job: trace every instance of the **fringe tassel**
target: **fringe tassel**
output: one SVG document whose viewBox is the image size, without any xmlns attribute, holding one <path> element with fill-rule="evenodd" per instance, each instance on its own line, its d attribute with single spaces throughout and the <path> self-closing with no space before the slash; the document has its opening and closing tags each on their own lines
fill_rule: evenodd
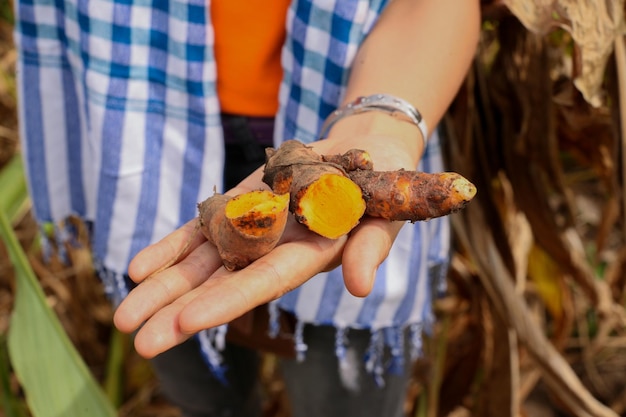
<svg viewBox="0 0 626 417">
<path fill-rule="evenodd" d="M 304 341 L 303 333 L 305 324 L 303 321 L 298 320 L 295 327 L 294 336 L 294 346 L 296 353 L 296 359 L 301 362 L 305 359 L 306 353 L 308 349 L 307 345 Z"/>
<path fill-rule="evenodd" d="M 59 258 L 64 265 L 69 265 L 69 256 L 67 251 L 65 245 L 69 240 L 70 233 L 69 235 L 67 228 L 54 223 L 54 234 L 56 242 L 57 252 Z"/>
<path fill-rule="evenodd" d="M 377 386 L 384 387 L 385 383 L 383 376 L 384 372 L 383 358 L 384 352 L 384 341 L 383 330 L 377 330 L 372 332 L 370 344 L 366 353 L 365 361 L 365 365 L 367 372 L 373 375 Z"/>
<path fill-rule="evenodd" d="M 57 223 L 49 222 L 43 223 L 39 225 L 39 233 L 43 259 L 46 263 L 50 261 L 55 254 L 64 265 L 69 265 L 70 261 L 66 245 L 73 247 L 79 247 L 78 236 L 78 232 L 70 220 Z M 50 234 L 50 229 L 52 229 L 52 237 Z"/>
<path fill-rule="evenodd" d="M 344 327 L 336 327 L 335 344 L 335 354 L 340 362 L 344 361 L 346 357 L 346 349 L 348 341 L 347 338 L 347 329 Z"/>
<path fill-rule="evenodd" d="M 69 265 L 70 261 L 66 245 L 76 248 L 81 246 L 78 237 L 78 231 L 75 226 L 71 221 L 67 220 L 59 223 L 46 223 L 39 226 L 42 255 L 44 262 L 50 262 L 52 257 L 56 255 L 63 264 Z M 122 273 L 118 273 L 106 268 L 100 259 L 94 258 L 93 263 L 95 271 L 103 286 L 104 291 L 108 298 L 116 308 L 129 293 L 129 288 L 126 281 L 126 276 Z M 53 231 L 51 235 L 50 231 L 50 226 Z"/>
<path fill-rule="evenodd" d="M 224 385 L 227 386 L 228 382 L 225 375 L 227 368 L 223 363 L 223 358 L 220 352 L 224 349 L 225 339 L 225 335 L 227 331 L 227 325 L 224 325 L 199 332 L 196 337 L 199 342 L 201 351 L 206 362 L 213 376 Z"/>
<path fill-rule="evenodd" d="M 385 336 L 387 347 L 389 345 L 391 357 L 387 370 L 390 374 L 399 375 L 404 372 L 405 360 L 404 332 L 402 328 L 396 327 L 385 329 Z"/>
<path fill-rule="evenodd" d="M 409 334 L 410 348 L 409 352 L 411 361 L 415 360 L 423 355 L 423 344 L 422 333 L 423 327 L 422 323 L 414 323 L 409 326 Z"/>
<path fill-rule="evenodd" d="M 424 319 L 422 323 L 422 332 L 428 336 L 432 336 L 434 328 L 435 318 L 434 313 L 431 311 L 427 312 L 429 313 L 425 313 Z"/>
<path fill-rule="evenodd" d="M 277 300 L 272 300 L 268 305 L 269 322 L 268 327 L 268 336 L 272 338 L 276 338 L 280 331 L 280 313 Z"/>
<path fill-rule="evenodd" d="M 102 261 L 96 258 L 94 261 L 94 267 L 98 276 L 102 283 L 105 293 L 114 306 L 117 307 L 128 294 L 129 290 L 127 286 L 124 274 L 114 272 L 104 266 Z"/>
<path fill-rule="evenodd" d="M 47 232 L 44 225 L 39 226 L 40 241 L 42 252 L 43 262 L 47 263 L 51 260 L 53 251 L 52 246 L 50 239 L 47 235 Z"/>
<path fill-rule="evenodd" d="M 405 370 L 405 331 L 408 331 L 409 357 L 412 362 L 423 354 L 423 346 L 422 333 L 431 333 L 434 317 L 432 313 L 421 322 L 398 327 L 389 327 L 372 331 L 370 342 L 364 359 L 367 372 L 373 376 L 377 385 L 382 388 L 385 384 L 384 373 L 399 374 Z M 221 353 L 225 348 L 228 325 L 224 325 L 200 332 L 196 336 L 205 360 L 212 374 L 222 383 L 227 385 L 226 370 Z M 54 224 L 54 239 L 47 233 L 45 225 L 40 226 L 42 254 L 45 261 L 49 261 L 55 252 L 63 262 L 68 263 L 69 257 L 64 245 L 69 243 L 76 245 L 75 233 L 70 222 L 66 224 Z M 347 335 L 349 328 L 340 325 L 336 328 L 335 341 L 335 354 L 338 359 L 343 385 L 351 391 L 359 391 L 359 375 L 353 371 L 358 358 L 348 355 L 349 341 Z M 103 285 L 105 293 L 114 306 L 118 306 L 130 291 L 124 274 L 117 273 L 105 267 L 101 259 L 94 258 L 94 266 L 97 274 Z M 302 362 L 305 358 L 308 347 L 304 340 L 304 330 L 305 322 L 297 320 L 294 334 L 294 342 L 297 360 Z M 280 332 L 280 310 L 276 299 L 268 304 L 269 317 L 268 336 L 277 337 Z M 439 265 L 431 268 L 433 288 L 440 294 L 446 291 L 446 269 Z M 389 361 L 385 364 L 385 352 L 389 353 Z"/>
<path fill-rule="evenodd" d="M 405 330 L 408 330 L 409 357 L 412 362 L 423 354 L 423 346 L 422 333 L 431 333 L 434 318 L 431 312 L 421 323 L 415 323 L 405 326 L 384 328 L 372 331 L 370 342 L 364 359 L 367 372 L 373 376 L 377 385 L 381 387 L 385 386 L 384 373 L 399 374 L 405 370 Z M 218 327 L 200 332 L 197 336 L 204 359 L 213 375 L 223 383 L 227 385 L 224 366 L 221 353 L 225 347 L 228 325 L 223 325 Z M 61 261 L 68 263 L 69 257 L 64 245 L 69 243 L 76 244 L 77 240 L 73 239 L 76 231 L 72 229 L 72 225 L 70 221 L 66 224 L 54 224 L 54 239 L 47 233 L 45 224 L 40 226 L 42 254 L 46 262 L 52 258 L 55 249 Z M 94 263 L 95 270 L 103 285 L 105 293 L 115 307 L 130 293 L 124 274 L 117 273 L 105 267 L 102 260 L 95 258 Z M 358 375 L 354 375 L 350 368 L 354 367 L 348 354 L 349 341 L 347 335 L 349 328 L 340 325 L 336 328 L 335 341 L 335 354 L 337 358 L 345 387 L 351 390 L 358 390 Z M 304 330 L 305 322 L 297 320 L 294 334 L 294 342 L 297 360 L 302 362 L 305 358 L 308 346 L 304 340 Z M 276 299 L 268 304 L 269 318 L 268 335 L 274 338 L 280 334 L 280 310 Z M 434 290 L 441 295 L 446 291 L 446 268 L 439 264 L 430 268 L 430 273 Z M 385 363 L 386 349 L 388 349 L 389 361 Z"/>
<path fill-rule="evenodd" d="M 224 350 L 226 346 L 226 334 L 228 329 L 228 325 L 223 325 L 213 329 L 215 332 L 214 344 L 218 351 L 220 351 L 220 352 Z"/>
<path fill-rule="evenodd" d="M 345 327 L 338 327 L 336 330 L 335 345 L 335 354 L 338 359 L 340 380 L 344 388 L 354 393 L 358 393 L 360 390 L 360 372 L 359 359 L 354 349 L 349 349 L 349 341 L 347 335 L 348 335 L 349 329 Z"/>
</svg>

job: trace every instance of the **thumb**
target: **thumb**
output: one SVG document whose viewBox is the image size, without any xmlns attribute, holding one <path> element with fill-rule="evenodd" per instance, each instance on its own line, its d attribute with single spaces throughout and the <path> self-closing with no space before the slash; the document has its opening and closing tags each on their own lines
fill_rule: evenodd
<svg viewBox="0 0 626 417">
<path fill-rule="evenodd" d="M 388 256 L 393 242 L 404 222 L 391 222 L 387 220 L 370 218 L 363 220 L 361 225 L 354 229 L 344 248 L 342 263 L 342 267 L 344 278 L 344 283 L 348 291 L 356 297 L 365 297 L 371 292 L 378 267 Z"/>
</svg>

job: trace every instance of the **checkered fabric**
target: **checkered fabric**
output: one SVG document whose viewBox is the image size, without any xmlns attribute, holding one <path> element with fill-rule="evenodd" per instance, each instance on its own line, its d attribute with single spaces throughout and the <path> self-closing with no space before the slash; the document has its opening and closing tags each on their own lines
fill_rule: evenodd
<svg viewBox="0 0 626 417">
<path fill-rule="evenodd" d="M 195 216 L 195 202 L 210 194 L 215 184 L 221 184 L 223 147 L 215 88 L 216 77 L 210 44 L 211 33 L 206 23 L 207 11 L 203 0 L 184 2 L 163 0 L 147 1 L 72 0 L 68 1 L 27 0 L 17 2 L 16 44 L 20 55 L 18 66 L 21 99 L 22 137 L 36 216 L 41 221 L 59 224 L 69 215 L 77 215 L 93 224 L 93 245 L 95 257 L 103 272 L 107 289 L 116 302 L 126 295 L 127 287 L 123 275 L 131 258 L 141 249 Z"/>
<path fill-rule="evenodd" d="M 115 304 L 128 294 L 127 264 L 140 249 L 158 240 L 195 216 L 196 204 L 221 186 L 224 154 L 213 50 L 213 34 L 206 0 L 16 0 L 15 42 L 19 53 L 18 74 L 23 149 L 36 217 L 42 223 L 54 223 L 58 239 L 72 239 L 71 230 L 64 221 L 74 214 L 91 226 L 94 254 L 103 283 Z M 449 227 L 446 218 L 404 226 L 388 259 L 381 267 L 371 296 L 361 299 L 350 296 L 343 286 L 340 269 L 315 278 L 270 305 L 275 318 L 281 308 L 298 316 L 300 330 L 304 323 L 331 324 L 338 328 L 337 353 L 342 356 L 350 327 L 372 329 L 371 370 L 382 374 L 381 349 L 391 345 L 394 357 L 402 357 L 401 332 L 410 326 L 414 331 L 413 351 L 419 349 L 419 330 L 431 322 L 432 278 L 444 274 L 447 260 Z M 323 120 L 341 103 L 353 57 L 385 6 L 386 0 L 293 0 L 286 21 L 287 35 L 282 56 L 284 77 L 279 94 L 280 108 L 277 115 L 275 144 L 294 137 L 308 143 L 316 139 Z M 439 140 L 434 134 L 419 168 L 426 171 L 442 170 Z M 225 328 L 206 331 L 199 337 L 211 363 L 220 361 L 215 349 L 224 332 Z M 297 348 L 304 353 L 306 342 L 297 333 Z"/>
<path fill-rule="evenodd" d="M 369 32 L 387 0 L 357 1 L 331 1 L 306 1 L 294 2 L 288 12 L 287 24 L 288 38 L 283 51 L 284 61 L 284 78 L 280 94 L 281 109 L 279 113 L 284 131 L 278 133 L 280 137 L 295 138 L 305 142 L 310 142 L 316 139 L 323 122 L 330 113 L 336 109 L 344 93 L 350 67 L 360 44 Z"/>
</svg>

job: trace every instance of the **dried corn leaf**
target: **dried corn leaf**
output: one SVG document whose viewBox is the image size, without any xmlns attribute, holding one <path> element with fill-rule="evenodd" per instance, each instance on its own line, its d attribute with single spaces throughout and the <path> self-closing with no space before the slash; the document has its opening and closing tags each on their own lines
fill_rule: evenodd
<svg viewBox="0 0 626 417">
<path fill-rule="evenodd" d="M 449 296 L 436 301 L 436 310 L 439 317 L 446 316 L 451 317 L 447 334 L 437 336 L 446 338 L 446 360 L 443 378 L 440 389 L 438 410 L 440 415 L 448 415 L 465 402 L 466 397 L 476 390 L 476 374 L 485 372 L 489 365 L 491 348 L 484 346 L 493 344 L 493 337 L 490 331 L 493 327 L 487 322 L 485 310 L 486 303 L 486 294 L 482 290 L 479 283 L 474 276 L 475 271 L 465 258 L 457 255 L 453 257 L 449 277 Z M 423 384 L 428 384 L 431 378 L 430 372 L 417 380 Z"/>
<path fill-rule="evenodd" d="M 525 214 L 532 228 L 535 240 L 581 287 L 595 306 L 604 314 L 611 310 L 611 301 L 607 299 L 601 283 L 596 280 L 593 267 L 589 264 L 582 240 L 576 228 L 574 219 L 576 210 L 570 188 L 566 185 L 556 130 L 556 121 L 554 105 L 548 98 L 552 96 L 552 81 L 549 75 L 552 63 L 546 40 L 523 29 L 515 19 L 507 19 L 502 22 L 499 37 L 502 51 L 495 60 L 491 74 L 490 93 L 505 116 L 497 134 L 505 138 L 500 145 L 504 161 L 504 168 L 515 192 L 515 200 L 520 210 Z"/>
<path fill-rule="evenodd" d="M 535 292 L 541 301 L 543 306 L 548 312 L 550 316 L 551 342 L 560 350 L 565 346 L 574 326 L 574 317 L 573 296 L 567 282 L 568 278 L 561 269 L 559 265 L 543 250 L 539 246 L 535 245 L 532 249 L 528 259 L 528 271 L 530 280 L 533 282 Z"/>
<path fill-rule="evenodd" d="M 472 179 L 481 192 L 467 209 L 452 218 L 461 253 L 466 253 L 478 270 L 477 274 L 496 310 L 510 328 L 514 329 L 521 345 L 525 347 L 539 369 L 546 384 L 561 403 L 575 416 L 617 416 L 613 412 L 591 395 L 565 359 L 543 333 L 543 328 L 533 317 L 523 295 L 515 287 L 515 278 L 520 275 L 520 263 L 513 260 L 524 255 L 522 250 L 516 249 L 510 221 L 520 213 L 527 218 L 536 242 L 557 262 L 564 272 L 571 274 L 594 305 L 604 305 L 574 225 L 574 209 L 559 159 L 554 112 L 551 101 L 553 81 L 549 76 L 552 62 L 543 40 L 538 36 L 529 33 L 514 19 L 502 19 L 498 28 L 499 53 L 488 74 L 481 66 L 475 66 L 470 93 L 460 95 L 459 99 L 468 101 L 453 108 L 447 144 L 448 160 L 452 169 Z M 514 204 L 502 204 L 506 190 L 514 190 Z M 511 412 L 507 409 L 501 409 L 503 416 Z M 502 187 L 508 181 L 512 187 Z"/>
<path fill-rule="evenodd" d="M 504 415 L 515 416 L 520 408 L 519 385 L 520 381 L 517 336 L 515 330 L 508 326 L 495 309 L 493 303 L 485 303 L 486 316 L 491 325 L 490 337 L 492 337 L 492 348 L 489 359 L 490 365 L 489 374 L 481 388 L 491 394 L 482 397 L 480 408 L 476 414 L 485 417 L 499 417 Z"/>
<path fill-rule="evenodd" d="M 463 221 L 458 217 L 454 218 L 454 228 L 464 248 L 471 252 L 480 272 L 479 276 L 496 309 L 510 327 L 514 329 L 519 339 L 542 369 L 546 382 L 551 389 L 576 417 L 618 417 L 615 413 L 595 399 L 584 386 L 565 360 L 548 341 L 538 326 L 532 321 L 530 312 L 522 297 L 516 294 L 511 276 L 507 271 L 489 233 L 485 233 L 488 223 L 485 219 L 478 204 L 473 204 L 462 213 Z"/>
<path fill-rule="evenodd" d="M 115 412 L 78 353 L 72 345 L 57 318 L 46 302 L 45 296 L 12 229 L 4 212 L 0 211 L 0 236 L 5 243 L 15 269 L 16 281 L 16 290 L 15 303 L 8 336 L 8 345 L 11 362 L 18 378 L 23 387 L 30 410 L 35 417 L 50 417 L 86 415 L 104 417 L 113 417 Z"/>
<path fill-rule="evenodd" d="M 562 286 L 560 281 L 563 279 L 560 269 L 550 257 L 540 248 L 534 245 L 529 260 L 529 275 L 535 285 L 536 292 L 543 301 L 547 309 L 555 320 L 560 321 L 564 313 L 563 302 Z"/>
<path fill-rule="evenodd" d="M 596 107 L 600 106 L 602 102 L 602 85 L 607 61 L 613 50 L 613 45 L 616 38 L 624 33 L 624 0 L 503 0 L 506 5 L 529 30 L 539 34 L 544 34 L 557 27 L 561 27 L 570 33 L 576 45 L 580 48 L 581 58 L 580 69 L 575 69 L 578 73 L 574 75 L 574 83 L 589 103 Z"/>
</svg>

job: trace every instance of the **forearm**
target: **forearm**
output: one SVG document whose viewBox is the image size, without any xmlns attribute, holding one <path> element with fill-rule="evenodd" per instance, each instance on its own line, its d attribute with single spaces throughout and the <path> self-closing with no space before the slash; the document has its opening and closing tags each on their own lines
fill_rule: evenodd
<svg viewBox="0 0 626 417">
<path fill-rule="evenodd" d="M 386 93 L 405 99 L 418 109 L 431 129 L 438 123 L 458 90 L 474 56 L 480 29 L 480 13 L 478 0 L 392 0 L 361 47 L 355 59 L 343 104 L 362 96 L 379 93 Z M 388 116 L 372 113 L 366 113 L 353 117 L 349 117 L 337 123 L 333 130 L 334 134 L 345 134 L 349 132 L 389 134 L 400 137 L 409 137 L 416 143 L 410 143 L 410 151 L 417 159 L 421 153 L 421 145 L 416 137 L 420 131 L 405 122 L 400 122 Z"/>
</svg>

